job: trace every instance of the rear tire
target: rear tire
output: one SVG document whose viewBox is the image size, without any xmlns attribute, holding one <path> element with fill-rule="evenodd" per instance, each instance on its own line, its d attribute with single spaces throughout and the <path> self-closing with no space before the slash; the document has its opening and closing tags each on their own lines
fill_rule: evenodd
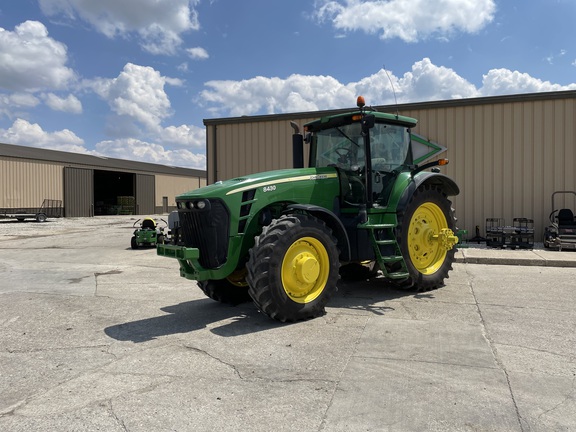
<svg viewBox="0 0 576 432">
<path fill-rule="evenodd" d="M 448 277 L 454 261 L 455 247 L 448 248 L 449 236 L 454 236 L 455 220 L 450 201 L 440 189 L 431 185 L 423 185 L 418 188 L 412 197 L 404 212 L 398 215 L 397 239 L 410 276 L 410 283 L 401 285 L 401 287 L 410 287 L 418 291 L 425 291 L 437 288 L 444 284 L 444 279 Z"/>
<path fill-rule="evenodd" d="M 250 251 L 250 258 L 247 265 L 248 273 L 249 292 L 256 306 L 269 317 L 285 323 L 317 317 L 325 313 L 325 305 L 337 290 L 337 282 L 339 278 L 339 252 L 336 239 L 329 228 L 321 220 L 305 214 L 284 215 L 265 226 L 260 236 L 256 237 L 254 246 Z"/>
<path fill-rule="evenodd" d="M 138 244 L 135 236 L 131 238 L 131 247 L 132 249 L 136 249 L 138 248 Z"/>
</svg>

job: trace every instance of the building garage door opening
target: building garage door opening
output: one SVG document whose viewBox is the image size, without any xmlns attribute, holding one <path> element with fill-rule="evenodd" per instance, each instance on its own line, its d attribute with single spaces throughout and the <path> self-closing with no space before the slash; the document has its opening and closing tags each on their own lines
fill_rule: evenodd
<svg viewBox="0 0 576 432">
<path fill-rule="evenodd" d="M 94 215 L 134 214 L 134 210 L 135 182 L 133 173 L 110 171 L 94 170 Z"/>
</svg>

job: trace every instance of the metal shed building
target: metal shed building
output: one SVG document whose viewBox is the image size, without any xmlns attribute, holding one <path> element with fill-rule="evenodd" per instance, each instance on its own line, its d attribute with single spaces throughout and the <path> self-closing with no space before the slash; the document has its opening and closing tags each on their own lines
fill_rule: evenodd
<svg viewBox="0 0 576 432">
<path fill-rule="evenodd" d="M 62 201 L 64 217 L 88 217 L 96 215 L 117 214 L 121 212 L 140 215 L 165 213 L 175 209 L 175 195 L 206 185 L 206 175 L 205 171 L 95 156 L 6 144 L 0 144 L 0 208 L 8 208 L 31 209 L 40 207 L 44 199 Z"/>
<path fill-rule="evenodd" d="M 442 170 L 459 184 L 462 193 L 453 199 L 459 228 L 468 230 L 470 237 L 474 236 L 477 225 L 483 235 L 486 218 L 503 218 L 506 224 L 511 224 L 516 217 L 534 219 L 535 241 L 541 241 L 544 227 L 548 226 L 552 192 L 559 190 L 576 190 L 576 91 L 553 92 L 428 102 L 373 107 L 378 111 L 398 113 L 420 120 L 414 132 L 448 149 L 442 156 L 450 159 L 450 164 Z M 349 110 L 326 111 L 203 120 L 207 130 L 208 183 L 244 175 L 249 173 L 292 167 L 292 158 L 290 121 L 295 121 L 301 125 L 315 118 Z M 576 208 L 575 202 L 560 202 L 561 206 Z"/>
</svg>

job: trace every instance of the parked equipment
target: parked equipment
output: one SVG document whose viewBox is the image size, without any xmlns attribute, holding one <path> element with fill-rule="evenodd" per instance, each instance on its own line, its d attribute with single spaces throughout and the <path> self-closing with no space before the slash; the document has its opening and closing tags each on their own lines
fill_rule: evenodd
<svg viewBox="0 0 576 432">
<path fill-rule="evenodd" d="M 452 267 L 456 245 L 455 220 L 448 196 L 458 195 L 459 189 L 453 179 L 438 173 L 437 166 L 448 164 L 447 158 L 423 163 L 440 150 L 427 146 L 425 140 L 412 140 L 410 129 L 418 124 L 416 119 L 366 109 L 363 98 L 359 96 L 356 111 L 324 117 L 304 125 L 304 135 L 300 134 L 300 127 L 292 122 L 294 168 L 248 175 L 216 183 L 181 195 L 176 198 L 180 224 L 175 244 L 158 244 L 158 255 L 179 259 L 181 277 L 199 281 L 199 286 L 208 297 L 221 302 L 234 304 L 251 299 L 262 312 L 279 321 L 294 321 L 323 315 L 326 304 L 335 291 L 340 275 L 365 277 L 381 271 L 384 278 L 400 287 L 424 291 L 441 286 Z M 310 144 L 308 168 L 303 167 L 303 143 Z"/>
<path fill-rule="evenodd" d="M 11 218 L 16 219 L 21 222 L 27 219 L 34 219 L 38 222 L 44 222 L 49 218 L 57 218 L 62 217 L 62 200 L 44 199 L 40 208 L 4 208 L 0 209 L 0 218 Z"/>
<path fill-rule="evenodd" d="M 131 248 L 136 249 L 139 247 L 152 247 L 164 243 L 165 239 L 164 229 L 167 224 L 163 219 L 159 219 L 166 225 L 163 227 L 159 227 L 157 221 L 151 218 L 146 218 L 141 221 L 140 227 L 135 230 L 131 239 Z M 133 227 L 135 227 L 141 219 L 139 219 L 134 222 Z"/>
<path fill-rule="evenodd" d="M 561 194 L 564 197 L 572 195 L 576 198 L 576 191 L 557 191 L 552 194 L 552 211 L 549 217 L 551 225 L 545 228 L 544 237 L 544 247 L 561 251 L 563 249 L 576 249 L 576 222 L 573 209 L 565 208 L 558 209 L 556 201 Z"/>
<path fill-rule="evenodd" d="M 534 223 L 533 219 L 525 218 L 514 218 L 512 226 L 506 225 L 503 218 L 486 218 L 486 245 L 493 248 L 524 249 L 533 249 L 534 245 Z"/>
</svg>

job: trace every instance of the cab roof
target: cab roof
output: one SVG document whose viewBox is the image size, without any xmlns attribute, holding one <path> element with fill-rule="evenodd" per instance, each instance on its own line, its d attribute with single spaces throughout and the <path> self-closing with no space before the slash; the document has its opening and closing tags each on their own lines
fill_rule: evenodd
<svg viewBox="0 0 576 432">
<path fill-rule="evenodd" d="M 304 127 L 306 131 L 314 132 L 332 127 L 342 126 L 355 122 L 360 121 L 359 115 L 363 114 L 368 115 L 374 115 L 376 123 L 383 123 L 394 124 L 404 126 L 411 128 L 416 126 L 417 120 L 410 117 L 393 114 L 374 111 L 365 111 L 363 112 L 358 110 L 341 114 L 326 116 L 314 121 L 305 124 Z"/>
</svg>

